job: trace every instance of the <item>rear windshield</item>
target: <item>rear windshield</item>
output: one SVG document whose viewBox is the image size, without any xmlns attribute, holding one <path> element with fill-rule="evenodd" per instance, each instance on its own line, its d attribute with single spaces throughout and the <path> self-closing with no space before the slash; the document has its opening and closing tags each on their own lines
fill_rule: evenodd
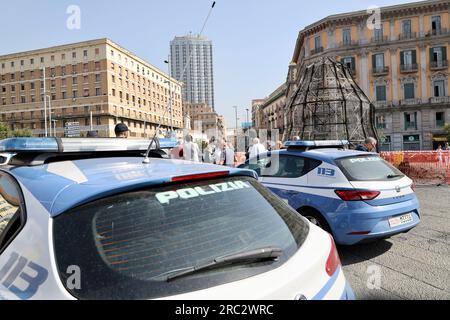
<svg viewBox="0 0 450 320">
<path fill-rule="evenodd" d="M 404 175 L 403 173 L 386 161 L 378 156 L 375 155 L 371 156 L 360 156 L 347 158 L 336 160 L 339 167 L 350 181 L 388 181 L 401 179 Z"/>
<path fill-rule="evenodd" d="M 62 282 L 75 297 L 85 299 L 139 299 L 163 297 L 201 289 L 241 279 L 276 268 L 283 263 L 298 250 L 308 233 L 308 225 L 302 217 L 254 179 L 247 177 L 234 177 L 226 179 L 192 182 L 130 192 L 106 198 L 78 207 L 55 218 L 53 230 L 56 259 Z M 217 257 L 267 247 L 276 247 L 283 250 L 283 254 L 277 261 L 220 268 L 167 282 L 164 275 L 177 270 L 211 261 Z M 78 289 L 68 284 L 71 274 L 67 273 L 68 267 L 79 266 L 81 273 L 81 283 Z"/>
</svg>

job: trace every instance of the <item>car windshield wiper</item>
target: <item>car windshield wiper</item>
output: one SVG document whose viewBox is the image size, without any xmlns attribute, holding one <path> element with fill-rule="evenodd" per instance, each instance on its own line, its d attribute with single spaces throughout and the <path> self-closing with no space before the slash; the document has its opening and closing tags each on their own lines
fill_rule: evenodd
<svg viewBox="0 0 450 320">
<path fill-rule="evenodd" d="M 166 281 L 170 281 L 181 277 L 189 275 L 206 270 L 211 269 L 222 267 L 225 265 L 232 264 L 252 263 L 266 260 L 273 261 L 280 257 L 283 251 L 279 248 L 275 247 L 268 247 L 264 248 L 254 249 L 252 250 L 218 257 L 211 261 L 201 264 L 194 266 L 184 268 L 167 272 L 162 275 L 167 275 L 165 278 Z"/>
<path fill-rule="evenodd" d="M 390 174 L 386 176 L 388 177 L 386 178 L 390 179 L 398 177 L 403 177 L 403 174 Z"/>
</svg>

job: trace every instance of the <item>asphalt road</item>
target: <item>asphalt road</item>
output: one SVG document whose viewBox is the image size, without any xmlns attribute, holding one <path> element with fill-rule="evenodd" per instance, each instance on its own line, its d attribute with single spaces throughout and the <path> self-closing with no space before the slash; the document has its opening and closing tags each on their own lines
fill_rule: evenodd
<svg viewBox="0 0 450 320">
<path fill-rule="evenodd" d="M 407 234 L 400 234 L 388 239 L 366 244 L 338 248 L 346 277 L 352 286 L 357 298 L 366 300 L 371 299 L 450 299 L 450 186 L 424 186 L 417 188 L 416 192 L 420 200 L 422 215 L 422 222 Z"/>
</svg>

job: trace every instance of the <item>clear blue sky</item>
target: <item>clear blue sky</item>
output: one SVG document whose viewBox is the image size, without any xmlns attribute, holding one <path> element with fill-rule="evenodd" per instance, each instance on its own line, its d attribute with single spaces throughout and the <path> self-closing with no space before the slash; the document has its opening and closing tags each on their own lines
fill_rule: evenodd
<svg viewBox="0 0 450 320">
<path fill-rule="evenodd" d="M 263 98 L 285 81 L 288 65 L 292 56 L 298 32 L 306 26 L 331 14 L 367 9 L 371 5 L 385 6 L 409 2 L 402 0 L 354 0 L 350 1 L 322 0 L 318 1 L 294 0 L 218 0 L 204 33 L 213 42 L 214 50 L 215 102 L 217 111 L 226 116 L 229 126 L 234 126 L 234 104 L 240 108 L 239 117 L 245 122 L 245 108 L 250 108 L 251 100 L 255 98 Z M 99 38 L 107 37 L 116 42 L 163 70 L 168 70 L 163 62 L 169 53 L 169 42 L 176 36 L 185 35 L 190 31 L 198 33 L 213 1 L 209 0 L 129 0 L 125 1 L 113 0 L 17 0 L 13 1 L 2 1 L 0 15 L 0 55 L 10 53 Z M 67 7 L 73 4 L 81 7 L 81 30 L 66 29 Z"/>
</svg>

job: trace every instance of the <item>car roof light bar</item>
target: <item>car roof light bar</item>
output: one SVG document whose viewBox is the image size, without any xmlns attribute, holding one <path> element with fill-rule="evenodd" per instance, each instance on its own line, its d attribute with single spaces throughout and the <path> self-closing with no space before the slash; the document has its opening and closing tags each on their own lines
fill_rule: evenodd
<svg viewBox="0 0 450 320">
<path fill-rule="evenodd" d="M 23 138 L 11 138 L 0 141 L 0 152 L 4 152 L 25 153 L 29 152 L 40 153 L 71 153 L 121 151 L 145 151 L 149 148 L 150 140 L 141 140 L 109 138 Z M 153 141 L 150 149 L 154 150 L 158 149 L 167 149 L 174 148 L 177 144 L 176 139 L 160 139 L 159 144 Z"/>
<path fill-rule="evenodd" d="M 346 146 L 350 144 L 347 140 L 317 140 L 315 141 L 287 141 L 285 144 L 286 147 L 306 147 L 304 148 L 311 147 L 327 147 Z"/>
</svg>

